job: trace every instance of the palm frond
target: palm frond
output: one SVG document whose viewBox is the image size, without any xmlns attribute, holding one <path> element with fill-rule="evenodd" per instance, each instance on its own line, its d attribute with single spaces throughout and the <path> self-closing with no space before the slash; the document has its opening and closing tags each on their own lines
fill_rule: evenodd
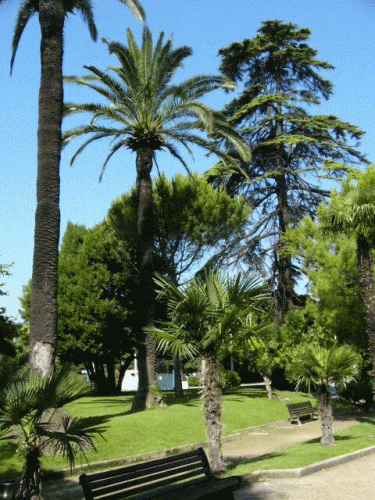
<svg viewBox="0 0 375 500">
<path fill-rule="evenodd" d="M 88 464 L 85 452 L 91 447 L 96 451 L 93 437 L 98 436 L 103 438 L 102 431 L 99 426 L 93 425 L 90 419 L 82 418 L 72 418 L 68 416 L 64 416 L 62 420 L 62 430 L 51 430 L 48 426 L 42 425 L 38 425 L 36 431 L 38 435 L 44 437 L 41 448 L 51 447 L 55 455 L 58 454 L 67 460 L 71 468 L 74 467 L 77 454 L 81 454 Z"/>
<path fill-rule="evenodd" d="M 94 20 L 94 18 L 91 1 L 89 0 L 75 0 L 73 7 L 75 11 L 76 10 L 80 13 L 84 21 L 87 25 L 89 29 L 90 35 L 93 40 L 96 41 L 98 33 Z"/>
<path fill-rule="evenodd" d="M 27 24 L 30 19 L 36 12 L 35 3 L 31 0 L 27 0 L 21 5 L 16 22 L 15 29 L 12 42 L 12 53 L 10 65 L 10 74 L 12 74 L 14 62 L 20 40 L 24 30 Z"/>
<path fill-rule="evenodd" d="M 142 6 L 138 0 L 118 0 L 122 3 L 128 7 L 133 13 L 136 18 L 140 21 L 146 21 L 146 14 Z"/>
<path fill-rule="evenodd" d="M 111 158 L 120 148 L 124 146 L 123 142 L 121 141 L 119 141 L 113 146 L 104 163 L 101 170 L 99 178 L 99 182 L 101 182 L 108 163 Z"/>
</svg>

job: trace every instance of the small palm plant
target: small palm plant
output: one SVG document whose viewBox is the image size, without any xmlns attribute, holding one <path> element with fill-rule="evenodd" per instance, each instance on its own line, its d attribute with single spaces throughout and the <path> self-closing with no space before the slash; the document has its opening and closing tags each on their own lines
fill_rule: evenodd
<svg viewBox="0 0 375 500">
<path fill-rule="evenodd" d="M 171 352 L 182 358 L 202 358 L 201 380 L 202 384 L 202 400 L 204 409 L 211 467 L 215 473 L 225 472 L 221 443 L 221 407 L 222 385 L 219 373 L 220 363 L 229 346 L 243 334 L 243 318 L 259 309 L 266 296 L 264 286 L 254 274 L 238 275 L 232 278 L 219 271 L 210 270 L 203 278 L 197 277 L 179 288 L 173 283 L 158 274 L 156 281 L 159 286 L 158 298 L 166 302 L 170 321 L 162 323 L 160 327 L 147 330 L 156 337 L 159 350 Z M 245 335 L 249 335 L 248 328 Z"/>
<path fill-rule="evenodd" d="M 41 490 L 41 476 L 40 457 L 49 450 L 60 454 L 67 459 L 72 468 L 75 462 L 75 455 L 80 452 L 84 455 L 87 448 L 94 445 L 92 439 L 95 434 L 100 434 L 99 430 L 93 427 L 82 418 L 72 418 L 61 408 L 66 404 L 84 395 L 88 394 L 90 390 L 86 382 L 65 367 L 59 369 L 54 373 L 40 379 L 35 375 L 26 374 L 25 370 L 19 372 L 17 378 L 4 386 L 0 393 L 0 436 L 7 437 L 11 434 L 19 439 L 19 445 L 24 457 L 24 467 L 14 498 L 38 500 L 42 499 Z"/>
<path fill-rule="evenodd" d="M 315 387 L 318 401 L 318 410 L 321 426 L 322 435 L 321 444 L 325 446 L 335 444 L 332 426 L 333 422 L 332 407 L 330 389 L 330 384 L 344 384 L 353 377 L 356 370 L 358 355 L 349 347 L 344 345 L 339 346 L 335 343 L 332 347 L 326 348 L 319 345 L 308 345 L 302 346 L 298 353 L 295 353 L 294 359 L 289 365 L 287 372 L 288 378 L 293 381 L 297 382 L 297 388 L 302 385 Z"/>
</svg>

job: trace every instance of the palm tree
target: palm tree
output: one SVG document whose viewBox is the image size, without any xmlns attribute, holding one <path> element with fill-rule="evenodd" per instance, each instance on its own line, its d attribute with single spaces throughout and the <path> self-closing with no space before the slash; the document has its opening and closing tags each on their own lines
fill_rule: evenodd
<svg viewBox="0 0 375 500">
<path fill-rule="evenodd" d="M 60 217 L 59 205 L 60 183 L 59 170 L 61 147 L 61 129 L 63 106 L 63 85 L 62 74 L 63 52 L 63 32 L 65 19 L 68 14 L 75 11 L 79 12 L 87 24 L 92 39 L 96 41 L 97 33 L 90 0 L 24 0 L 18 13 L 13 39 L 11 62 L 12 71 L 17 48 L 24 29 L 31 17 L 38 12 L 41 32 L 41 80 L 39 94 L 37 206 L 35 218 L 34 253 L 32 283 L 33 295 L 32 293 L 30 328 L 30 369 L 43 376 L 54 368 L 55 346 L 57 331 L 57 270 Z M 138 0 L 119 0 L 131 9 L 140 20 L 145 18 L 144 12 Z"/>
<path fill-rule="evenodd" d="M 88 393 L 89 389 L 85 382 L 66 368 L 60 368 L 53 373 L 41 378 L 34 374 L 29 374 L 22 371 L 7 384 L 0 391 L 0 437 L 8 437 L 10 430 L 18 437 L 20 447 L 24 454 L 24 466 L 21 478 L 15 493 L 15 499 L 27 499 L 38 500 L 42 499 L 41 490 L 41 480 L 40 457 L 48 451 L 58 453 L 65 457 L 72 467 L 75 462 L 75 455 L 80 452 L 84 455 L 87 448 L 93 445 L 92 437 L 96 434 L 100 434 L 99 430 L 83 419 L 79 418 L 72 418 L 61 408 L 66 404 Z"/>
<path fill-rule="evenodd" d="M 360 285 L 366 312 L 366 329 L 368 338 L 369 354 L 372 364 L 372 376 L 375 380 L 375 304 L 372 251 L 375 247 L 375 168 L 370 166 L 365 173 L 357 173 L 358 181 L 356 186 L 351 183 L 344 185 L 342 190 L 338 195 L 334 190 L 331 196 L 331 201 L 319 215 L 321 223 L 321 231 L 326 234 L 342 233 L 349 236 L 355 233 L 357 246 L 357 265 Z"/>
<path fill-rule="evenodd" d="M 163 323 L 159 327 L 148 330 L 157 340 L 159 350 L 168 351 L 182 358 L 202 357 L 201 381 L 202 385 L 202 399 L 205 415 L 206 429 L 209 445 L 211 466 L 216 473 L 225 472 L 221 441 L 221 404 L 222 386 L 219 374 L 220 361 L 228 351 L 228 347 L 243 331 L 243 319 L 257 310 L 266 296 L 263 286 L 254 274 L 238 275 L 232 278 L 219 271 L 210 270 L 203 278 L 196 277 L 179 288 L 172 282 L 159 275 L 155 280 L 159 287 L 157 298 L 166 302 L 170 321 Z M 246 335 L 254 334 L 246 326 Z"/>
<path fill-rule="evenodd" d="M 136 153 L 136 161 L 138 200 L 138 221 L 137 225 L 138 241 L 137 262 L 139 278 L 139 288 L 137 309 L 139 313 L 138 329 L 140 333 L 141 347 L 138 353 L 139 387 L 133 402 L 133 410 L 143 409 L 155 403 L 155 398 L 151 388 L 155 381 L 153 337 L 143 334 L 142 327 L 153 327 L 153 302 L 154 286 L 152 278 L 153 268 L 152 260 L 154 237 L 154 229 L 152 225 L 152 191 L 151 172 L 155 159 L 156 152 L 167 151 L 188 169 L 187 164 L 176 146 L 181 145 L 192 155 L 190 144 L 196 145 L 226 160 L 227 156 L 218 149 L 215 142 L 217 136 L 226 137 L 244 158 L 250 156 L 249 150 L 244 140 L 216 113 L 199 100 L 214 89 L 234 87 L 224 77 L 200 75 L 175 85 L 170 82 L 185 58 L 192 54 L 191 48 L 184 46 L 173 50 L 171 37 L 164 44 L 162 31 L 154 47 L 151 33 L 148 27 L 144 27 L 142 45 L 138 46 L 131 31 L 127 29 L 127 46 L 120 43 L 103 40 L 107 45 L 110 53 L 117 57 L 119 65 L 104 72 L 92 66 L 86 68 L 93 74 L 80 78 L 67 76 L 66 81 L 91 88 L 106 99 L 108 103 L 77 104 L 67 103 L 64 115 L 86 112 L 92 115 L 91 123 L 68 131 L 63 136 L 65 145 L 73 138 L 89 135 L 88 139 L 78 148 L 71 161 L 72 166 L 80 153 L 92 142 L 105 138 L 113 138 L 113 144 L 102 168 L 100 180 L 109 161 L 116 152 L 126 149 Z M 208 138 L 203 137 L 202 132 L 207 132 Z"/>
<path fill-rule="evenodd" d="M 302 384 L 309 387 L 313 385 L 316 389 L 318 404 L 318 409 L 322 433 L 321 444 L 325 446 L 335 444 L 332 426 L 333 421 L 330 388 L 330 384 L 336 384 L 345 383 L 348 379 L 352 378 L 356 368 L 357 360 L 357 356 L 349 346 L 339 346 L 335 343 L 330 349 L 317 345 L 304 345 L 294 357 L 287 370 L 287 374 L 289 379 L 297 382 L 297 387 Z"/>
</svg>

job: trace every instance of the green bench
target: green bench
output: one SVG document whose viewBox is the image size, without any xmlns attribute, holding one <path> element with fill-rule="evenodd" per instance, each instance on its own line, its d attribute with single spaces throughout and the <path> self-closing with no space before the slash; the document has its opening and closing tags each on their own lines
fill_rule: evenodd
<svg viewBox="0 0 375 500">
<path fill-rule="evenodd" d="M 289 423 L 292 424 L 295 420 L 300 426 L 301 424 L 300 417 L 308 416 L 311 418 L 318 418 L 317 410 L 312 407 L 310 401 L 306 401 L 308 402 L 296 403 L 287 405 L 290 417 Z"/>
<path fill-rule="evenodd" d="M 191 500 L 203 498 L 230 500 L 234 500 L 232 488 L 239 486 L 241 482 L 241 477 L 235 476 L 219 479 L 211 472 L 207 457 L 203 449 L 199 448 L 195 451 L 185 453 L 134 465 L 103 472 L 81 475 L 80 480 L 86 500 L 94 500 L 100 496 L 100 500 L 118 500 L 122 499 L 147 500 L 154 499 L 163 500 Z"/>
</svg>

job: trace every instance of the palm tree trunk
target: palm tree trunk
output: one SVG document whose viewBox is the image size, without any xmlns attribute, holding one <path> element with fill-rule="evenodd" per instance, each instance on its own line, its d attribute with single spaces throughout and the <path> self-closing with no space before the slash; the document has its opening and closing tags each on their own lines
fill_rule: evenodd
<svg viewBox="0 0 375 500">
<path fill-rule="evenodd" d="M 209 447 L 209 455 L 211 468 L 213 472 L 217 474 L 225 472 L 226 468 L 223 457 L 221 438 L 222 431 L 221 412 L 221 407 L 222 391 L 220 382 L 218 361 L 213 357 L 203 359 L 202 364 L 201 382 L 203 387 L 202 392 L 202 398 L 204 409 L 206 425 L 206 430 Z"/>
<path fill-rule="evenodd" d="M 374 290 L 373 267 L 373 261 L 371 253 L 371 248 L 369 240 L 362 234 L 357 235 L 357 262 L 358 272 L 362 295 L 365 307 L 366 315 L 365 319 L 367 336 L 368 336 L 368 348 L 370 359 L 372 363 L 372 367 L 371 374 L 374 381 L 375 379 L 375 297 Z"/>
<path fill-rule="evenodd" d="M 335 445 L 335 440 L 333 434 L 333 420 L 331 400 L 329 388 L 327 385 L 322 385 L 318 390 L 318 410 L 320 421 L 322 434 L 321 443 L 322 445 L 326 446 Z"/>
<path fill-rule="evenodd" d="M 61 146 L 61 128 L 63 105 L 62 61 L 63 57 L 63 32 L 65 13 L 62 0 L 39 0 L 39 19 L 41 31 L 41 79 L 39 97 L 37 198 L 37 206 L 35 218 L 34 253 L 33 264 L 30 327 L 30 370 L 42 376 L 53 370 L 57 332 L 57 315 L 58 251 L 60 220 L 59 200 L 60 184 L 59 170 Z"/>
<path fill-rule="evenodd" d="M 174 388 L 176 399 L 182 399 L 184 395 L 182 386 L 181 369 L 181 364 L 180 359 L 178 355 L 174 355 L 173 357 L 174 369 Z"/>
<path fill-rule="evenodd" d="M 42 500 L 41 489 L 41 471 L 39 458 L 40 456 L 40 451 L 38 447 L 28 447 L 26 452 L 25 465 L 20 482 L 13 496 L 14 500 Z"/>
<path fill-rule="evenodd" d="M 138 207 L 138 257 L 139 277 L 137 299 L 137 311 L 140 346 L 138 350 L 138 388 L 132 403 L 132 411 L 138 411 L 150 407 L 161 402 L 161 396 L 157 389 L 156 374 L 156 362 L 154 340 L 152 336 L 143 332 L 144 327 L 153 328 L 154 305 L 153 307 L 154 296 L 153 267 L 154 228 L 152 204 L 152 187 L 151 174 L 153 158 L 153 149 L 142 148 L 137 151 L 136 165 L 137 169 Z"/>
</svg>

